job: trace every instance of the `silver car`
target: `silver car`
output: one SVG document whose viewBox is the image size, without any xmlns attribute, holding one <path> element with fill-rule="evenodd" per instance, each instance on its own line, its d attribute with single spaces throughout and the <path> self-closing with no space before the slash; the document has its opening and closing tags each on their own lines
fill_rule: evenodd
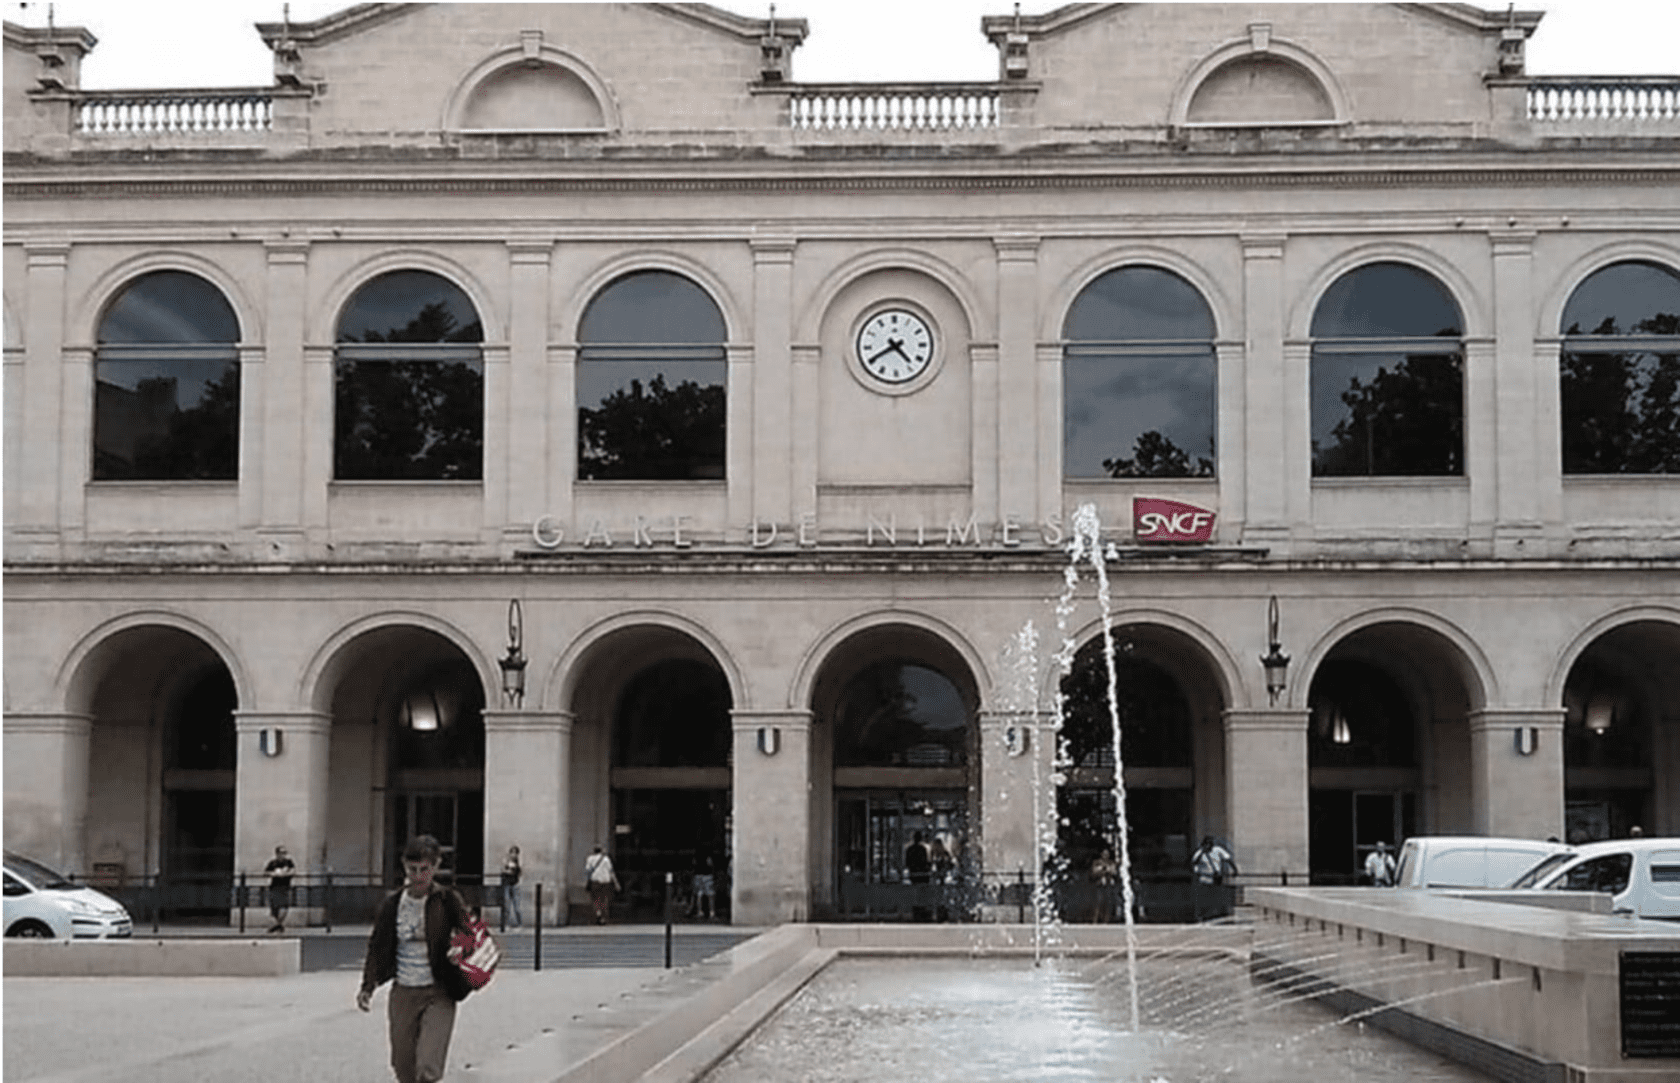
<svg viewBox="0 0 1680 1083">
<path fill-rule="evenodd" d="M 4 856 L 4 930 L 7 937 L 99 939 L 131 937 L 132 919 L 122 904 L 95 889 L 77 884 L 46 866 L 23 856 L 7 852 Z"/>
</svg>

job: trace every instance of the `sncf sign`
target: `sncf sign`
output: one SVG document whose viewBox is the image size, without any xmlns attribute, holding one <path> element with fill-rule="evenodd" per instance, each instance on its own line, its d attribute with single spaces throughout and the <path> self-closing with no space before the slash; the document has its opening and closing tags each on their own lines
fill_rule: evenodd
<svg viewBox="0 0 1680 1083">
<path fill-rule="evenodd" d="M 1216 517 L 1215 512 L 1186 503 L 1158 498 L 1135 497 L 1133 503 L 1133 525 L 1134 539 L 1139 542 L 1204 543 L 1211 540 Z"/>
</svg>

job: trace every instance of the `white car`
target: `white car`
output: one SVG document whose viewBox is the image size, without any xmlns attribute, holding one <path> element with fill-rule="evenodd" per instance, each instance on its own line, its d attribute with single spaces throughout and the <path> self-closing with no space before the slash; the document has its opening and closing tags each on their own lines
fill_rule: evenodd
<svg viewBox="0 0 1680 1083">
<path fill-rule="evenodd" d="M 4 856 L 4 930 L 7 937 L 98 939 L 131 937 L 132 919 L 122 904 L 95 889 L 76 884 L 50 868 L 28 858 L 8 852 Z"/>
<path fill-rule="evenodd" d="M 1680 838 L 1632 838 L 1583 844 L 1547 858 L 1510 885 L 1515 889 L 1591 891 L 1612 895 L 1612 911 L 1648 918 L 1680 920 Z"/>
<path fill-rule="evenodd" d="M 1395 886 L 1405 888 L 1449 888 L 1454 889 L 1501 888 L 1551 854 L 1571 852 L 1564 844 L 1520 838 L 1473 836 L 1423 836 L 1407 839 L 1400 851 Z"/>
</svg>

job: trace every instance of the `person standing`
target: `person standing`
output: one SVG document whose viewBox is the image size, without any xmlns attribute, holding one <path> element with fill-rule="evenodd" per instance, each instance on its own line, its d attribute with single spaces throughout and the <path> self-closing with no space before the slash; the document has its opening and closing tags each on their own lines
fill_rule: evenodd
<svg viewBox="0 0 1680 1083">
<path fill-rule="evenodd" d="M 1120 869 L 1110 848 L 1104 848 L 1091 864 L 1090 874 L 1094 895 L 1094 901 L 1091 919 L 1092 923 L 1106 923 L 1116 911 L 1114 891 Z"/>
<path fill-rule="evenodd" d="M 714 867 L 712 859 L 707 856 L 701 858 L 700 864 L 692 878 L 693 903 L 696 915 L 704 920 L 711 920 L 714 915 L 716 887 Z"/>
<path fill-rule="evenodd" d="M 412 838 L 403 851 L 404 887 L 386 897 L 379 907 L 368 941 L 361 985 L 356 997 L 356 1007 L 368 1012 L 375 989 L 392 980 L 388 1009 L 390 1061 L 398 1083 L 435 1083 L 443 1078 L 458 1004 L 473 990 L 449 957 L 451 937 L 458 930 L 467 930 L 470 915 L 464 902 L 453 890 L 435 883 L 442 848 L 434 837 L 423 835 Z"/>
<path fill-rule="evenodd" d="M 1238 872 L 1233 855 L 1211 835 L 1204 835 L 1200 846 L 1191 858 L 1194 919 L 1199 922 L 1206 916 L 1219 917 L 1229 913 L 1228 894 L 1225 886 L 1228 878 Z"/>
<path fill-rule="evenodd" d="M 596 923 L 603 926 L 606 922 L 612 897 L 620 887 L 612 861 L 600 844 L 596 844 L 585 863 L 586 883 L 591 900 Z"/>
<path fill-rule="evenodd" d="M 1379 887 L 1394 887 L 1396 866 L 1386 842 L 1378 841 L 1366 860 L 1364 866 L 1365 875 L 1371 885 Z"/>
<path fill-rule="evenodd" d="M 500 873 L 500 882 L 502 898 L 503 924 L 518 928 L 522 923 L 520 904 L 519 887 L 522 871 L 519 846 L 514 845 L 509 848 Z"/>
<path fill-rule="evenodd" d="M 270 877 L 267 895 L 272 922 L 267 931 L 271 933 L 282 933 L 291 902 L 292 884 L 295 873 L 295 865 L 284 845 L 275 847 L 275 856 L 264 866 L 264 873 Z"/>
</svg>

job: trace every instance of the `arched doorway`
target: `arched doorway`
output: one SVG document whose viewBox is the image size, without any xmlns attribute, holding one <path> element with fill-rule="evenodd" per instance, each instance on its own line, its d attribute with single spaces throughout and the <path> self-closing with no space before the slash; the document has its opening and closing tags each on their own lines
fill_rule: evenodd
<svg viewBox="0 0 1680 1083">
<path fill-rule="evenodd" d="M 1076 654 L 1072 670 L 1062 679 L 1063 721 L 1058 760 L 1065 783 L 1057 790 L 1059 909 L 1064 920 L 1118 920 L 1119 886 L 1093 882 L 1092 863 L 1106 850 L 1119 855 L 1119 817 L 1115 791 L 1114 716 L 1119 716 L 1130 857 L 1139 913 L 1148 921 L 1192 921 L 1194 908 L 1188 891 L 1190 858 L 1200 833 L 1223 834 L 1217 802 L 1223 757 L 1219 696 L 1206 690 L 1217 687 L 1197 647 L 1178 631 L 1148 625 L 1130 625 L 1113 629 L 1116 704 L 1111 710 L 1102 637 L 1094 637 Z"/>
<path fill-rule="evenodd" d="M 86 838 L 87 875 L 124 895 L 141 921 L 151 912 L 171 920 L 227 920 L 235 874 L 235 829 L 237 746 L 234 716 L 238 698 L 231 672 L 215 650 L 189 631 L 159 624 L 123 629 L 93 651 L 78 681 L 86 690 L 92 722 L 89 751 Z M 155 891 L 138 894 L 145 879 L 156 881 Z"/>
<path fill-rule="evenodd" d="M 1637 827 L 1646 834 L 1669 835 L 1680 829 L 1680 814 L 1673 808 L 1680 793 L 1680 739 L 1673 704 L 1680 702 L 1680 679 L 1675 676 L 1674 660 L 1680 657 L 1680 625 L 1656 621 L 1636 621 L 1611 630 L 1595 639 L 1572 664 L 1563 690 L 1566 839 L 1573 842 L 1626 837 Z"/>
<path fill-rule="evenodd" d="M 812 711 L 828 738 L 813 742 L 815 858 L 824 872 L 813 894 L 814 906 L 848 919 L 928 919 L 958 915 L 975 876 L 971 810 L 977 806 L 977 696 L 971 674 L 957 652 L 929 631 L 901 626 L 861 633 L 840 646 L 827 662 L 814 690 Z"/>
</svg>

